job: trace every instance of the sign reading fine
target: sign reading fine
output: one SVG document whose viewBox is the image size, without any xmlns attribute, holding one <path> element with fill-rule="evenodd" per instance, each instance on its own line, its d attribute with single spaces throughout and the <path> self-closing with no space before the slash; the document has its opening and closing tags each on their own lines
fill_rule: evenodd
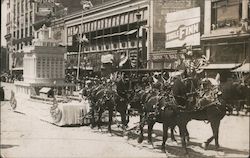
<svg viewBox="0 0 250 158">
<path fill-rule="evenodd" d="M 180 47 L 184 44 L 195 46 L 196 45 L 200 45 L 200 9 L 198 6 L 197 8 L 193 8 L 175 12 L 169 13 L 167 14 L 166 19 L 165 29 L 166 31 L 166 37 L 165 48 L 169 48 Z"/>
</svg>

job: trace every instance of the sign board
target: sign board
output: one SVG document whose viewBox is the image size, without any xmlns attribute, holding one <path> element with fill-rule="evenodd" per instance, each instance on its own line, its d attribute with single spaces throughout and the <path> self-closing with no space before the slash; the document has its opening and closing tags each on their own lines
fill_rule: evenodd
<svg viewBox="0 0 250 158">
<path fill-rule="evenodd" d="M 193 8 L 175 12 L 169 13 L 167 14 L 166 19 L 165 29 L 166 33 L 166 37 L 165 48 L 169 48 L 180 47 L 184 44 L 191 45 L 193 46 L 200 45 L 200 7 L 195 7 L 197 8 Z"/>
<path fill-rule="evenodd" d="M 104 63 L 113 63 L 113 58 L 115 57 L 111 54 L 105 54 L 107 55 L 102 55 L 101 58 L 101 62 Z"/>
</svg>

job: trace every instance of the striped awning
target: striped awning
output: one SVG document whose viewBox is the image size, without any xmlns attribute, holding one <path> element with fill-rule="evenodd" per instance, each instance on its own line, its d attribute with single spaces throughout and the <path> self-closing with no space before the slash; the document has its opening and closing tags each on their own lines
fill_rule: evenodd
<svg viewBox="0 0 250 158">
<path fill-rule="evenodd" d="M 225 69 L 230 69 L 228 70 L 233 69 L 234 69 L 240 66 L 242 64 L 238 63 L 230 63 L 228 64 L 210 64 L 205 66 L 201 66 L 200 69 L 208 70 L 212 70 Z"/>
<path fill-rule="evenodd" d="M 234 72 L 250 72 L 250 63 L 247 63 L 243 64 L 243 65 L 239 67 L 234 70 L 231 71 Z"/>
</svg>

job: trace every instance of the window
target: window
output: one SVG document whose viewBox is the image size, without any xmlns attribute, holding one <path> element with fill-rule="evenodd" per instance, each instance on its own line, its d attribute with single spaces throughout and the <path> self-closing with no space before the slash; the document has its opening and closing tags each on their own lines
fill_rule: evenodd
<svg viewBox="0 0 250 158">
<path fill-rule="evenodd" d="M 13 35 L 14 39 L 16 36 L 16 32 L 14 30 Z"/>
<path fill-rule="evenodd" d="M 242 4 L 240 1 L 232 0 L 220 0 L 222 1 L 214 2 L 212 4 L 212 18 L 211 16 L 212 24 L 212 29 L 222 28 L 227 27 L 232 27 L 239 26 L 242 14 Z"/>
<path fill-rule="evenodd" d="M 28 13 L 25 13 L 25 23 L 28 23 Z"/>
<path fill-rule="evenodd" d="M 33 7 L 33 3 L 32 0 L 29 1 L 30 5 L 30 9 L 34 8 Z"/>
<path fill-rule="evenodd" d="M 8 13 L 7 16 L 7 24 L 10 23 L 10 13 Z"/>
<path fill-rule="evenodd" d="M 25 31 L 25 37 L 28 37 L 28 28 L 26 26 Z"/>
<path fill-rule="evenodd" d="M 7 27 L 7 34 L 11 33 L 10 32 L 10 27 Z"/>
<path fill-rule="evenodd" d="M 17 39 L 19 39 L 19 29 L 17 32 Z"/>
<path fill-rule="evenodd" d="M 29 14 L 30 22 L 31 23 L 32 23 L 32 19 L 33 15 L 32 16 L 33 12 L 31 10 L 30 12 L 30 16 Z"/>
<path fill-rule="evenodd" d="M 25 2 L 25 9 L 27 12 L 28 8 L 28 4 L 27 0 Z"/>
<path fill-rule="evenodd" d="M 25 30 L 21 29 L 21 37 L 22 39 L 24 35 L 23 31 Z"/>
<path fill-rule="evenodd" d="M 7 3 L 7 8 L 10 8 L 10 0 L 8 0 Z"/>
<path fill-rule="evenodd" d="M 29 33 L 30 38 L 32 35 L 32 26 L 30 26 Z"/>
<path fill-rule="evenodd" d="M 22 0 L 21 3 L 21 13 L 25 12 L 24 11 L 24 0 Z"/>
<path fill-rule="evenodd" d="M 20 6 L 20 3 L 18 1 L 17 6 L 17 16 L 19 16 L 20 12 L 20 8 L 19 10 Z"/>
</svg>

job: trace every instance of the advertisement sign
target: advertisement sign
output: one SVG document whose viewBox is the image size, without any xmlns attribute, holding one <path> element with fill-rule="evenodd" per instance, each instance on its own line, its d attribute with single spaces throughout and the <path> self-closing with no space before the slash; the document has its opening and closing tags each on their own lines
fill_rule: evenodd
<svg viewBox="0 0 250 158">
<path fill-rule="evenodd" d="M 175 12 L 169 13 L 167 14 L 166 19 L 165 29 L 166 31 L 166 37 L 165 48 L 181 47 L 184 44 L 191 45 L 193 46 L 200 45 L 200 9 L 198 6 L 197 8 L 193 8 Z"/>
</svg>

